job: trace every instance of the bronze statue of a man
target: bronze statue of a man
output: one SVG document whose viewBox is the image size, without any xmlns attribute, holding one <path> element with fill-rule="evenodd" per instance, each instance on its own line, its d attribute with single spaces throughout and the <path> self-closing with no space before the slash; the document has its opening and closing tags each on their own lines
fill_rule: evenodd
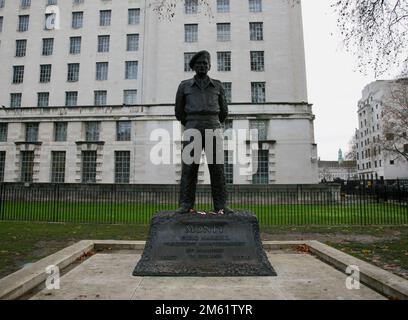
<svg viewBox="0 0 408 320">
<path fill-rule="evenodd" d="M 185 128 L 185 130 L 192 129 L 199 131 L 199 142 L 191 136 L 189 141 L 183 141 L 183 151 L 188 144 L 193 143 L 200 143 L 199 154 L 194 154 L 194 149 L 191 150 L 190 156 L 196 160 L 191 163 L 186 161 L 182 155 L 182 173 L 180 187 L 180 206 L 177 213 L 187 213 L 193 210 L 195 203 L 195 197 L 199 162 L 202 150 L 206 145 L 206 131 L 211 130 L 221 133 L 221 125 L 226 119 L 228 115 L 228 107 L 224 90 L 220 81 L 211 79 L 207 74 L 211 67 L 211 58 L 209 52 L 205 51 L 200 51 L 193 56 L 190 62 L 190 66 L 196 73 L 194 78 L 182 81 L 177 91 L 175 109 L 175 115 L 177 119 Z M 215 213 L 232 213 L 232 210 L 226 206 L 226 197 L 227 195 L 223 161 L 216 160 L 224 157 L 223 151 L 222 138 L 220 144 L 219 137 L 216 133 L 211 139 L 214 139 L 210 145 L 212 145 L 211 152 L 212 159 L 209 159 L 209 150 L 206 150 L 207 159 L 211 182 L 211 189 L 214 206 Z"/>
</svg>

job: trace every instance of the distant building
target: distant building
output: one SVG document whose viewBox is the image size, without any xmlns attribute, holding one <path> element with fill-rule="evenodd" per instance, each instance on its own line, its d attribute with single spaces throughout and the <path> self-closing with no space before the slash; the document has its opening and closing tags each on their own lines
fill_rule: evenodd
<svg viewBox="0 0 408 320">
<path fill-rule="evenodd" d="M 378 80 L 367 85 L 362 92 L 362 97 L 358 104 L 358 112 L 359 128 L 355 131 L 356 147 L 357 170 L 359 178 L 368 180 L 373 179 L 387 179 L 408 178 L 408 162 L 404 160 L 388 155 L 382 150 L 381 146 L 376 144 L 381 138 L 383 134 L 383 124 L 382 122 L 384 101 L 390 98 L 392 88 L 397 85 L 397 80 Z"/>
<path fill-rule="evenodd" d="M 329 182 L 333 181 L 337 179 L 346 180 L 353 180 L 357 179 L 357 165 L 356 161 L 344 160 L 340 161 L 340 157 L 338 161 L 324 161 L 320 160 L 318 161 L 319 177 L 319 182 Z"/>
</svg>

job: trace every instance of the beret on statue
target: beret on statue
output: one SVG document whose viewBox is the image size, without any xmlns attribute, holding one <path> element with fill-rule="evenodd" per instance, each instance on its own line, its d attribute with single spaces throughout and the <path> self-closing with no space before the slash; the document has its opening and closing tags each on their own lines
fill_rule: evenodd
<svg viewBox="0 0 408 320">
<path fill-rule="evenodd" d="M 196 53 L 191 59 L 189 65 L 192 70 L 196 61 L 199 57 L 203 56 L 203 55 L 207 57 L 209 61 L 211 57 L 209 52 L 205 50 L 204 50 Z"/>
</svg>

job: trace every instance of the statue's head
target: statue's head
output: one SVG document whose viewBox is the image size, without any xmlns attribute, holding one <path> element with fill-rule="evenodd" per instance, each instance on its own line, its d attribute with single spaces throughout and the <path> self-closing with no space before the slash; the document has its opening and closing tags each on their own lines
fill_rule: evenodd
<svg viewBox="0 0 408 320">
<path fill-rule="evenodd" d="M 205 50 L 204 50 L 195 54 L 192 58 L 190 62 L 190 68 L 194 70 L 195 71 L 197 75 L 206 75 L 211 68 L 211 57 L 209 52 Z"/>
</svg>

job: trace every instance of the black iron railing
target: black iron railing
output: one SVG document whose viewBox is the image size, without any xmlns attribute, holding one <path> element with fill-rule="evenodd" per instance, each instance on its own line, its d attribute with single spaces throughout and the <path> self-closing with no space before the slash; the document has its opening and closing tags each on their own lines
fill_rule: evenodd
<svg viewBox="0 0 408 320">
<path fill-rule="evenodd" d="M 401 184 L 396 186 L 367 184 L 363 182 L 357 182 L 347 187 L 338 185 L 228 185 L 229 206 L 236 210 L 247 210 L 255 213 L 261 225 L 371 225 L 408 224 L 408 190 Z M 0 220 L 67 222 L 120 224 L 128 223 L 135 224 L 148 224 L 153 214 L 159 211 L 175 210 L 178 206 L 179 187 L 175 185 L 146 185 L 66 184 L 36 184 L 0 183 Z M 210 186 L 199 185 L 197 189 L 197 199 L 196 210 L 212 210 Z"/>
</svg>

